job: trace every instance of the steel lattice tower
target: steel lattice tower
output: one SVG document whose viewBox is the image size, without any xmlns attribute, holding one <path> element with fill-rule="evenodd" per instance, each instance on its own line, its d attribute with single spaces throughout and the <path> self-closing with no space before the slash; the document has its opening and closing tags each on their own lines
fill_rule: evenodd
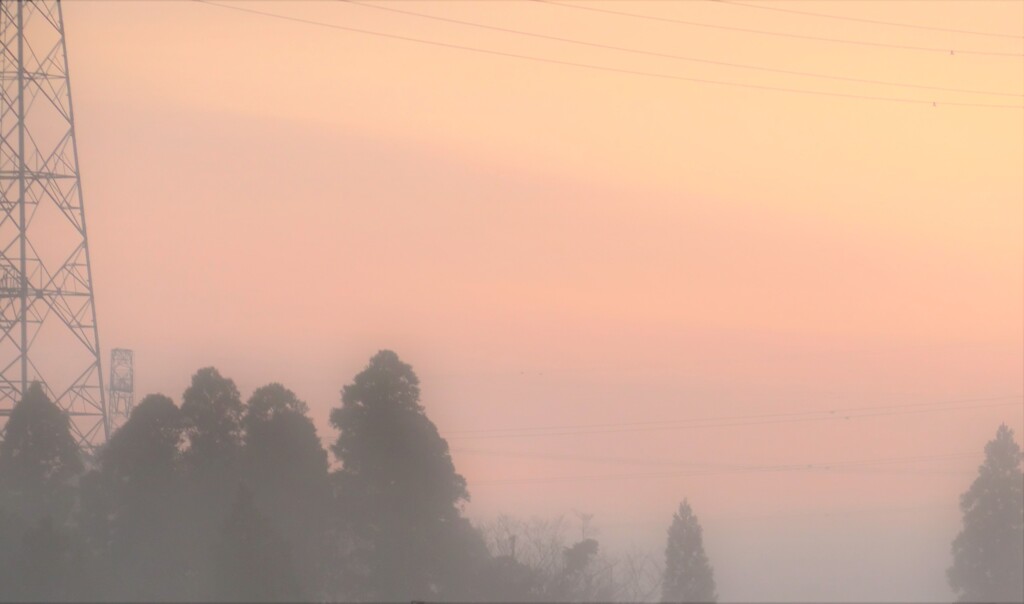
<svg viewBox="0 0 1024 604">
<path fill-rule="evenodd" d="M 133 350 L 116 348 L 111 350 L 111 354 L 108 405 L 109 429 L 111 433 L 117 429 L 130 414 L 134 404 L 134 381 Z"/>
<path fill-rule="evenodd" d="M 2 82 L 0 93 L 0 422 L 34 380 L 42 383 L 50 398 L 70 415 L 73 430 L 82 447 L 91 448 L 103 441 L 109 433 L 88 243 L 78 163 L 62 11 L 59 0 L 0 0 L 0 75 Z"/>
</svg>

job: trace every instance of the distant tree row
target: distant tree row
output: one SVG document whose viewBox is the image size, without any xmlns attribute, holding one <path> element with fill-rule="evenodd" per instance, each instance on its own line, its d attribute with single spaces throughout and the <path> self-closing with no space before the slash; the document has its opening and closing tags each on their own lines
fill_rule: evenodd
<svg viewBox="0 0 1024 604">
<path fill-rule="evenodd" d="M 711 602 L 717 599 L 714 574 L 704 549 L 702 529 L 688 502 L 681 503 L 669 527 L 664 562 L 636 551 L 616 558 L 604 555 L 585 524 L 578 541 L 566 540 L 563 521 L 525 521 L 504 517 L 485 527 L 474 527 L 462 513 L 469 496 L 465 479 L 454 468 L 447 444 L 420 405 L 419 381 L 412 369 L 391 351 L 381 351 L 341 392 L 341 405 L 329 417 L 339 436 L 330 448 L 339 469 L 332 470 L 305 403 L 279 383 L 259 388 L 244 402 L 235 384 L 212 367 L 197 371 L 179 404 L 160 394 L 146 396 L 94 457 L 84 458 L 72 437 L 68 418 L 35 383 L 9 415 L 0 447 L 0 600 L 263 601 L 408 601 L 412 600 L 621 601 Z M 1019 449 L 1005 425 L 990 444 L 978 478 L 963 498 L 964 530 L 955 542 L 950 584 L 964 600 L 1019 600 L 1024 526 Z"/>
<path fill-rule="evenodd" d="M 305 403 L 279 383 L 258 388 L 245 403 L 234 383 L 210 367 L 196 372 L 179 405 L 160 393 L 146 396 L 94 457 L 85 459 L 72 437 L 68 418 L 34 383 L 10 415 L 0 447 L 0 600 L 264 601 L 329 600 L 387 601 L 508 599 L 513 600 L 597 600 L 623 597 L 628 586 L 652 585 L 651 566 L 633 560 L 632 580 L 624 562 L 618 581 L 607 559 L 598 560 L 598 543 L 590 538 L 559 546 L 554 564 L 544 566 L 491 550 L 483 533 L 462 515 L 469 496 L 465 479 L 455 471 L 447 445 L 420 405 L 419 381 L 411 368 L 390 351 L 381 351 L 343 392 L 329 420 L 341 432 L 331 448 L 340 468 L 332 472 Z M 670 551 L 701 545 L 696 521 L 685 507 L 673 527 L 680 540 Z"/>
</svg>

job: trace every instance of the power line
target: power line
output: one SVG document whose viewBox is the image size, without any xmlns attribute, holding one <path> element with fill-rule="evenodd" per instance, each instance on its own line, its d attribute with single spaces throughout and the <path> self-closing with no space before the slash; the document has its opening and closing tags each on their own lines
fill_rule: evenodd
<svg viewBox="0 0 1024 604">
<path fill-rule="evenodd" d="M 750 463 L 722 463 L 627 457 L 603 456 L 586 456 L 566 454 L 511 451 L 499 451 L 459 448 L 451 451 L 455 453 L 484 456 L 557 461 L 566 461 L 612 465 L 673 467 L 697 470 L 743 470 L 767 467 L 776 468 L 790 468 L 796 470 L 858 468 L 892 465 L 977 458 L 977 453 L 948 454 L 908 457 L 876 458 L 870 459 L 824 462 L 779 464 L 768 466 Z"/>
<path fill-rule="evenodd" d="M 923 25 L 870 19 L 819 13 L 758 4 L 754 4 L 732 0 L 710 0 L 710 1 L 728 5 L 802 15 L 807 16 L 873 24 L 942 32 L 1017 39 L 1024 39 L 1024 35 L 1016 34 L 1010 34 L 928 26 Z"/>
<path fill-rule="evenodd" d="M 918 512 L 922 510 L 958 510 L 958 504 L 955 500 L 950 502 L 913 506 L 887 507 L 871 507 L 826 511 L 764 514 L 720 517 L 710 516 L 716 520 L 763 520 L 789 518 L 829 517 L 898 512 Z"/>
<path fill-rule="evenodd" d="M 1018 105 L 960 102 L 951 102 L 893 97 L 862 95 L 781 87 L 698 78 L 618 68 L 606 66 L 533 56 L 443 42 L 345 26 L 243 7 L 221 4 L 207 0 L 194 0 L 200 3 L 211 6 L 299 23 L 332 29 L 452 49 L 464 50 L 478 53 L 533 61 L 550 64 L 583 68 L 593 70 L 679 81 L 761 90 L 815 95 L 819 96 L 922 105 L 1009 109 L 1024 110 L 1024 105 Z"/>
<path fill-rule="evenodd" d="M 830 473 L 834 472 L 867 471 L 871 473 L 871 465 L 887 465 L 900 462 L 905 463 L 927 458 L 890 458 L 879 460 L 864 460 L 850 464 L 839 462 L 828 464 L 795 464 L 759 465 L 731 468 L 723 468 L 693 469 L 682 471 L 652 472 L 644 473 L 574 475 L 547 477 L 527 477 L 515 479 L 499 479 L 474 482 L 472 486 L 490 486 L 524 484 L 607 481 L 625 479 L 702 476 L 710 476 L 730 474 L 781 473 L 788 472 L 821 472 Z M 932 459 L 945 459 L 966 458 L 968 455 L 931 456 Z M 902 473 L 922 475 L 931 473 L 921 470 L 908 469 Z M 977 457 L 974 453 L 969 457 Z"/>
<path fill-rule="evenodd" d="M 680 424 L 768 418 L 788 417 L 810 415 L 831 415 L 871 411 L 929 407 L 927 408 L 970 403 L 999 401 L 1021 398 L 1021 394 L 1004 396 L 910 403 L 810 410 L 724 416 L 717 416 L 698 418 L 688 418 L 672 420 L 651 420 L 624 422 L 582 424 L 529 427 L 511 427 L 456 430 L 452 434 L 503 432 L 531 430 L 557 430 L 575 428 L 591 428 L 650 425 Z"/>
<path fill-rule="evenodd" d="M 934 52 L 952 55 L 956 54 L 1024 58 L 1024 53 L 1012 53 L 992 51 L 966 50 L 936 47 L 927 47 L 815 36 L 714 24 L 628 12 L 603 8 L 558 2 L 553 0 L 532 0 L 536 2 L 568 8 L 662 22 L 714 29 L 815 41 L 838 43 L 905 50 Z"/>
<path fill-rule="evenodd" d="M 799 412 L 685 420 L 673 420 L 658 422 L 626 422 L 610 424 L 508 429 L 499 428 L 478 432 L 466 431 L 445 436 L 450 440 L 487 439 L 587 435 L 595 435 L 613 433 L 654 431 L 744 426 L 844 420 L 952 411 L 957 411 L 1018 405 L 1018 401 L 972 405 L 917 409 L 906 409 L 912 405 L 892 406 L 888 409 L 905 409 L 864 413 L 864 410 L 887 409 L 883 406 L 844 409 L 816 412 Z M 1011 397 L 998 397 L 1002 399 Z"/>
<path fill-rule="evenodd" d="M 725 422 L 739 420 L 750 420 L 807 416 L 832 416 L 863 412 L 903 409 L 944 407 L 951 405 L 961 405 L 967 403 L 981 403 L 1022 398 L 1022 394 L 992 397 L 960 399 L 914 403 L 833 408 L 829 409 L 776 412 L 759 414 L 750 414 L 667 420 L 652 420 L 621 422 L 542 426 L 530 427 L 511 427 L 455 430 L 449 433 L 454 435 L 490 433 L 579 429 L 631 426 L 652 426 L 714 422 Z"/>
<path fill-rule="evenodd" d="M 707 518 L 711 523 L 728 521 L 770 520 L 788 518 L 837 517 L 856 515 L 902 512 L 919 512 L 923 510 L 943 510 L 951 512 L 959 509 L 957 500 L 953 499 L 941 502 L 911 506 L 898 506 L 847 508 L 825 510 L 786 512 L 773 512 L 765 514 L 719 515 L 715 513 L 701 515 L 702 519 Z M 647 521 L 643 522 L 628 521 L 624 522 L 602 522 L 600 527 L 664 527 L 663 523 L 659 521 Z"/>
<path fill-rule="evenodd" d="M 822 518 L 887 513 L 912 512 L 919 513 L 924 510 L 941 510 L 952 512 L 959 510 L 958 502 L 953 498 L 940 502 L 909 506 L 880 506 L 848 508 L 808 510 L 791 512 L 786 511 L 765 513 L 736 515 L 732 514 L 720 515 L 714 512 L 701 515 L 702 520 L 706 518 L 712 523 L 728 521 L 744 521 L 757 520 L 761 521 L 778 519 L 801 518 Z M 600 527 L 664 527 L 663 521 L 647 521 L 641 522 L 627 521 L 625 522 L 602 522 Z"/>
<path fill-rule="evenodd" d="M 710 428 L 733 427 L 826 421 L 860 419 L 867 418 L 906 415 L 912 415 L 940 411 L 955 411 L 968 410 L 1016 405 L 1018 403 L 998 403 L 992 404 L 929 410 L 919 410 L 883 413 L 857 414 L 842 416 L 814 417 L 805 417 L 789 419 L 762 421 L 741 421 L 725 423 L 690 424 L 627 428 L 612 428 L 597 430 L 570 430 L 559 432 L 530 432 L 483 435 L 451 436 L 447 438 L 454 440 L 459 440 L 493 438 L 509 438 L 600 435 L 614 433 L 640 432 Z"/>
<path fill-rule="evenodd" d="M 996 92 L 915 84 L 840 76 L 736 63 L 637 49 L 537 33 L 428 14 L 353 0 L 337 0 L 362 7 L 439 21 L 475 27 L 483 29 L 591 47 L 656 57 L 736 68 L 823 79 L 937 91 L 1013 97 L 1024 97 L 1021 93 Z"/>
</svg>

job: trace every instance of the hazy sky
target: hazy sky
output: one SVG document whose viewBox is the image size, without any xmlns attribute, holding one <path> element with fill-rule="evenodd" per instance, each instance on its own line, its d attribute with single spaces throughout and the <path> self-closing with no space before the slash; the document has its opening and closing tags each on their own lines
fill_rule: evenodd
<svg viewBox="0 0 1024 604">
<path fill-rule="evenodd" d="M 1005 38 L 837 20 L 714 2 L 589 3 L 582 6 L 757 30 L 939 49 L 935 52 L 781 37 L 642 19 L 538 2 L 390 2 L 388 8 L 690 58 L 878 81 L 1005 93 L 1001 96 L 897 87 L 781 74 L 542 40 L 339 2 L 239 3 L 235 6 L 390 34 L 557 60 L 714 81 L 922 101 L 914 103 L 812 95 L 643 76 L 484 54 L 297 23 L 191 2 L 74 2 L 64 9 L 102 343 L 135 349 L 137 396 L 160 391 L 178 398 L 196 368 L 214 364 L 247 394 L 265 382 L 281 381 L 308 401 L 325 440 L 335 436 L 325 420 L 341 389 L 379 348 L 395 349 L 423 380 L 424 406 L 449 443 L 472 492 L 471 517 L 591 512 L 606 544 L 664 548 L 664 533 L 679 500 L 688 496 L 701 519 L 723 598 L 923 599 L 948 597 L 943 574 L 959 520 L 955 504 L 1001 420 L 1022 434 L 1024 265 L 1024 2 L 779 2 L 770 6 L 867 19 L 1017 35 Z M 776 416 L 759 424 L 676 429 L 669 420 L 768 414 L 883 406 L 873 417 Z M 862 462 L 868 465 L 766 472 L 735 467 Z M 487 430 L 569 425 L 554 435 Z M 961 401 L 962 410 L 891 406 Z M 681 463 L 719 464 L 697 476 Z M 594 423 L 596 433 L 565 434 Z M 1019 107 L 951 106 L 946 102 Z"/>
</svg>

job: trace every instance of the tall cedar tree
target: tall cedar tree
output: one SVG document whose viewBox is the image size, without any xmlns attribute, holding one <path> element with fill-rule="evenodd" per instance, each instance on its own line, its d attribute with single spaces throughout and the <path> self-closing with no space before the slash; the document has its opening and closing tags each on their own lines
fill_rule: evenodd
<svg viewBox="0 0 1024 604">
<path fill-rule="evenodd" d="M 219 600 L 235 602 L 280 602 L 301 600 L 299 584 L 295 576 L 288 546 L 272 527 L 269 521 L 255 506 L 251 492 L 241 485 L 237 490 L 222 529 L 216 560 L 217 595 Z"/>
<path fill-rule="evenodd" d="M 230 509 L 233 497 L 240 481 L 243 430 L 241 424 L 245 406 L 233 381 L 223 376 L 212 366 L 198 370 L 192 378 L 191 384 L 183 394 L 181 409 L 188 446 L 183 455 L 184 466 L 187 476 L 183 511 L 190 521 L 180 528 L 192 545 L 193 551 L 183 584 L 188 591 L 181 598 L 188 600 L 209 600 L 216 596 L 218 586 L 213 557 L 215 553 L 219 530 Z"/>
<path fill-rule="evenodd" d="M 307 415 L 308 406 L 284 386 L 275 383 L 257 389 L 250 398 L 242 421 L 244 429 L 244 475 L 256 505 L 274 524 L 281 537 L 290 544 L 297 575 L 308 597 L 329 600 L 333 595 L 327 582 L 334 565 L 330 559 L 332 533 L 329 522 L 332 496 L 327 456 L 313 423 Z"/>
<path fill-rule="evenodd" d="M 84 467 L 77 444 L 72 434 L 69 418 L 58 406 L 51 402 L 38 382 L 30 385 L 21 401 L 13 409 L 6 424 L 4 439 L 0 443 L 0 493 L 3 497 L 0 506 L 6 507 L 8 511 L 22 516 L 24 524 L 30 524 L 46 516 L 53 516 L 57 521 L 68 512 L 72 503 L 71 481 L 83 472 Z"/>
<path fill-rule="evenodd" d="M 1021 470 L 1021 451 L 1013 436 L 1013 431 L 1004 424 L 997 429 L 996 437 L 985 446 L 986 457 L 973 484 L 961 497 L 960 505 L 963 515 L 963 528 L 952 544 L 954 563 L 947 573 L 950 585 L 961 602 L 1024 602 L 1024 474 Z"/>
<path fill-rule="evenodd" d="M 180 528 L 190 520 L 183 514 L 181 452 L 184 425 L 181 412 L 171 399 L 155 393 L 145 397 L 132 411 L 128 421 L 115 432 L 99 455 L 99 468 L 82 487 L 84 520 L 112 566 L 108 590 L 111 598 L 148 601 L 181 599 L 186 595 L 181 589 L 190 554 L 186 531 Z"/>
<path fill-rule="evenodd" d="M 67 415 L 47 397 L 41 385 L 37 382 L 31 384 L 20 401 L 13 408 L 6 424 L 4 438 L 0 444 L 0 600 L 44 600 L 67 599 L 77 592 L 82 598 L 86 592 L 77 571 L 86 565 L 77 537 L 68 530 L 68 519 L 74 504 L 74 481 L 82 472 L 84 467 Z"/>
<path fill-rule="evenodd" d="M 673 521 L 668 531 L 668 538 L 666 550 L 666 563 L 662 588 L 662 601 L 667 602 L 713 602 L 717 600 L 713 569 L 704 551 L 701 526 L 688 503 L 685 499 L 673 517 Z"/>
<path fill-rule="evenodd" d="M 192 382 L 183 395 L 181 410 L 185 420 L 186 432 L 189 443 L 188 456 L 194 464 L 201 465 L 224 459 L 238 452 L 241 445 L 242 431 L 241 422 L 245 409 L 236 386 L 232 380 L 225 378 L 212 366 L 198 370 L 192 378 Z"/>
<path fill-rule="evenodd" d="M 348 582 L 359 599 L 399 601 L 414 599 L 459 599 L 472 597 L 470 582 L 478 575 L 476 566 L 488 557 L 483 540 L 461 515 L 461 507 L 469 498 L 465 479 L 455 471 L 447 444 L 421 407 L 419 381 L 411 367 L 401 361 L 394 352 L 381 350 L 342 392 L 342 406 L 332 411 L 330 420 L 341 433 L 332 449 L 343 466 L 337 473 L 339 501 L 352 542 Z"/>
<path fill-rule="evenodd" d="M 99 458 L 102 471 L 114 478 L 114 482 L 131 489 L 142 491 L 150 489 L 153 483 L 159 484 L 169 481 L 177 472 L 184 426 L 181 412 L 170 398 L 159 394 L 147 395 L 132 411 L 129 420 L 112 435 L 107 445 L 100 451 Z"/>
</svg>

